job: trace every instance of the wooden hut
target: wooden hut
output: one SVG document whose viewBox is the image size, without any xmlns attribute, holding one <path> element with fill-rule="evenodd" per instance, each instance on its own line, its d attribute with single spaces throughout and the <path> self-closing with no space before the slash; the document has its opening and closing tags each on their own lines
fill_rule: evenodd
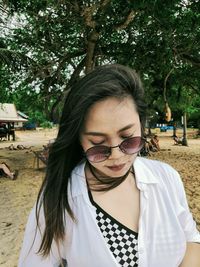
<svg viewBox="0 0 200 267">
<path fill-rule="evenodd" d="M 25 122 L 28 120 L 18 115 L 15 105 L 16 104 L 6 103 L 0 103 L 0 139 L 5 138 L 9 140 L 11 135 L 14 142 L 15 140 L 15 123 L 24 122 Z"/>
</svg>

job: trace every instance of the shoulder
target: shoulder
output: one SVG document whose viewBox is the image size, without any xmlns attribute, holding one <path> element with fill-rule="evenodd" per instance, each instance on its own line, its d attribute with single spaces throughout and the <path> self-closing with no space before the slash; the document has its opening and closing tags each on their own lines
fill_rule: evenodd
<svg viewBox="0 0 200 267">
<path fill-rule="evenodd" d="M 181 178 L 179 174 L 173 167 L 166 163 L 156 160 L 147 159 L 143 158 L 139 158 L 138 160 L 139 170 L 138 175 L 142 174 L 147 178 L 141 179 L 137 179 L 148 186 L 149 193 L 151 191 L 153 195 L 160 196 L 159 201 L 162 199 L 166 202 L 167 201 L 169 206 L 169 203 L 173 203 L 172 207 L 173 206 L 179 213 L 180 209 L 181 203 L 186 203 L 186 196 L 184 186 Z M 187 204 L 182 204 L 185 206 Z"/>
<path fill-rule="evenodd" d="M 141 168 L 144 167 L 148 168 L 151 172 L 157 176 L 161 176 L 164 177 L 165 175 L 168 176 L 179 176 L 178 172 L 170 165 L 164 162 L 158 160 L 154 160 L 141 157 L 138 157 L 137 160 L 139 164 L 138 164 Z"/>
</svg>

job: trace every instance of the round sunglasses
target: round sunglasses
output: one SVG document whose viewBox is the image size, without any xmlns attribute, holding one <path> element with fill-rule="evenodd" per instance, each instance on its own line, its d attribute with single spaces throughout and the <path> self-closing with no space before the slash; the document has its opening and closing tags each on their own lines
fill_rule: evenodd
<svg viewBox="0 0 200 267">
<path fill-rule="evenodd" d="M 121 151 L 125 154 L 129 155 L 134 154 L 140 151 L 142 148 L 144 144 L 144 138 L 143 138 L 139 136 L 135 136 L 135 137 L 128 138 L 121 142 L 119 145 L 110 147 L 109 146 L 99 145 L 94 146 L 88 149 L 85 153 L 86 156 L 89 161 L 92 162 L 96 163 L 104 161 L 109 158 L 112 152 L 112 148 L 116 148 L 119 147 Z"/>
</svg>

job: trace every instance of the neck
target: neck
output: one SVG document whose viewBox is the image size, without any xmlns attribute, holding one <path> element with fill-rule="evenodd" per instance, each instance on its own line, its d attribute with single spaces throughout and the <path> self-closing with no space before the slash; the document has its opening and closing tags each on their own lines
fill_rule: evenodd
<svg viewBox="0 0 200 267">
<path fill-rule="evenodd" d="M 90 190 L 95 191 L 108 191 L 116 187 L 122 183 L 127 178 L 130 173 L 134 174 L 132 167 L 127 171 L 125 175 L 117 177 L 112 177 L 106 176 L 100 172 L 95 168 L 88 162 L 87 161 L 86 167 L 88 170 L 86 176 L 88 186 Z"/>
</svg>

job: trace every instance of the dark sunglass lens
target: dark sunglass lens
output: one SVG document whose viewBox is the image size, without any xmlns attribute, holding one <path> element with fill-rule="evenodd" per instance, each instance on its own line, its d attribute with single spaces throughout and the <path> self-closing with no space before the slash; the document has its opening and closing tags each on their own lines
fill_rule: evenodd
<svg viewBox="0 0 200 267">
<path fill-rule="evenodd" d="M 110 151 L 109 147 L 103 146 L 96 146 L 91 148 L 86 151 L 86 156 L 89 161 L 94 162 L 100 162 L 106 160 L 110 155 Z"/>
<path fill-rule="evenodd" d="M 141 149 L 143 145 L 142 138 L 140 137 L 132 137 L 134 138 L 130 138 L 126 140 L 121 143 L 120 148 L 124 153 L 128 154 L 132 154 L 137 153 Z"/>
</svg>

